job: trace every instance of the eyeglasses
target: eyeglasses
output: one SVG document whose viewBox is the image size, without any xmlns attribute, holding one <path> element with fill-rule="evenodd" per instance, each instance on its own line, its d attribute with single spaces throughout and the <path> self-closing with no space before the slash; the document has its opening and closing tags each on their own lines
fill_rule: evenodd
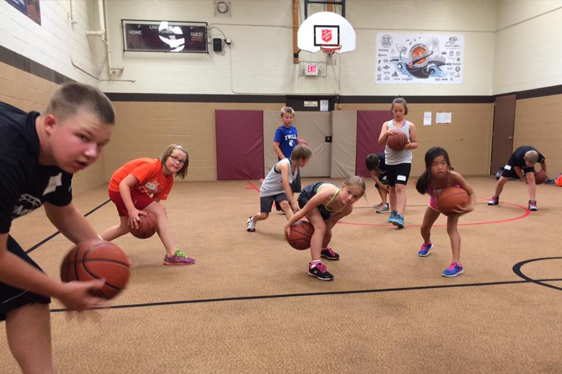
<svg viewBox="0 0 562 374">
<path fill-rule="evenodd" d="M 170 158 L 175 162 L 181 164 L 185 163 L 185 160 L 172 155 L 170 155 L 169 158 Z"/>
</svg>

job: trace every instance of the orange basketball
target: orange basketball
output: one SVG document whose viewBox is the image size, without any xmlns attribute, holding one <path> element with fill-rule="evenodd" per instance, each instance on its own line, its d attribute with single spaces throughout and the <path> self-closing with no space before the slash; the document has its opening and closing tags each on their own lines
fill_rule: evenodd
<svg viewBox="0 0 562 374">
<path fill-rule="evenodd" d="M 291 226 L 289 237 L 287 239 L 288 243 L 294 248 L 298 250 L 302 250 L 306 249 L 310 247 L 310 240 L 314 231 L 314 227 L 309 221 L 299 220 Z"/>
<path fill-rule="evenodd" d="M 546 181 L 547 177 L 546 173 L 544 170 L 540 169 L 539 170 L 535 170 L 535 183 L 538 184 L 542 184 Z"/>
<path fill-rule="evenodd" d="M 138 238 L 143 239 L 149 238 L 154 235 L 157 230 L 156 219 L 155 215 L 150 212 L 146 212 L 147 216 L 143 215 L 139 216 L 140 218 L 140 222 L 138 222 L 138 229 L 132 228 L 131 227 L 130 231 L 132 235 Z"/>
<path fill-rule="evenodd" d="M 400 151 L 403 150 L 408 141 L 406 134 L 400 131 L 396 133 L 388 135 L 387 139 L 387 143 L 390 148 L 396 151 Z"/>
<path fill-rule="evenodd" d="M 113 298 L 126 287 L 130 276 L 129 262 L 127 257 L 121 249 L 114 244 L 98 239 L 83 242 L 73 248 L 64 259 L 61 265 L 60 277 L 63 282 L 78 281 L 88 281 L 105 278 L 106 282 L 102 288 L 96 295 L 102 297 L 109 299 Z"/>
<path fill-rule="evenodd" d="M 468 205 L 469 201 L 469 196 L 467 192 L 463 189 L 459 187 L 450 187 L 443 190 L 438 197 L 436 203 L 438 208 L 440 212 L 448 216 L 455 216 L 454 210 L 461 207 Z"/>
</svg>

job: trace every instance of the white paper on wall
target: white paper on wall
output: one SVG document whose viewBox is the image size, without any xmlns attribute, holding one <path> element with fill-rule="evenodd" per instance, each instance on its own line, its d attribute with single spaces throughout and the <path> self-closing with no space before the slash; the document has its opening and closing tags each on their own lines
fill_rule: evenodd
<svg viewBox="0 0 562 374">
<path fill-rule="evenodd" d="M 426 126 L 431 126 L 432 124 L 432 112 L 424 112 L 424 120 L 423 125 Z"/>
<path fill-rule="evenodd" d="M 463 83 L 464 35 L 460 34 L 440 33 L 404 33 L 389 31 L 377 32 L 376 39 L 375 84 L 459 84 Z"/>
</svg>

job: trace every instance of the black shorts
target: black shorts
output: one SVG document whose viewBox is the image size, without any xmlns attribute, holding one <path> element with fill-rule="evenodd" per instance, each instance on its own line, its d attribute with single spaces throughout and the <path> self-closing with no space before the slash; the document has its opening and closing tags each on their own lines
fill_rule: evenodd
<svg viewBox="0 0 562 374">
<path fill-rule="evenodd" d="M 306 186 L 300 194 L 297 200 L 300 208 L 303 209 L 306 204 L 312 199 L 313 195 L 313 190 L 317 184 L 313 184 L 311 185 Z M 316 208 L 319 210 L 323 220 L 327 220 L 331 217 L 331 213 L 327 211 L 323 205 L 321 205 Z"/>
<path fill-rule="evenodd" d="M 27 291 L 22 290 L 0 282 L 0 321 L 6 320 L 6 313 L 28 304 L 39 303 L 44 304 L 48 304 L 52 301 L 50 298 Z M 42 271 L 42 269 L 31 259 L 14 239 L 9 235 L 7 243 L 7 247 L 8 251 L 16 255 L 33 266 Z"/>
<path fill-rule="evenodd" d="M 395 186 L 395 184 L 401 184 L 406 185 L 409 178 L 410 173 L 411 169 L 411 163 L 403 163 L 396 165 L 386 165 L 387 173 L 386 171 L 389 186 Z"/>
<path fill-rule="evenodd" d="M 505 165 L 502 173 L 501 176 L 510 179 L 508 178 L 520 179 L 516 172 L 514 171 L 515 167 L 511 165 Z M 526 167 L 521 169 L 524 176 L 526 173 L 533 172 L 534 174 L 534 167 Z"/>
<path fill-rule="evenodd" d="M 285 193 L 284 192 L 279 194 L 270 196 L 262 197 L 260 197 L 260 212 L 263 213 L 270 213 L 272 209 L 273 201 L 277 204 L 283 201 L 288 201 L 288 199 Z"/>
<path fill-rule="evenodd" d="M 387 186 L 389 184 L 388 181 L 387 175 L 386 174 L 381 177 L 378 178 L 383 186 Z M 381 186 L 377 183 L 375 183 L 375 188 L 379 188 Z"/>
</svg>

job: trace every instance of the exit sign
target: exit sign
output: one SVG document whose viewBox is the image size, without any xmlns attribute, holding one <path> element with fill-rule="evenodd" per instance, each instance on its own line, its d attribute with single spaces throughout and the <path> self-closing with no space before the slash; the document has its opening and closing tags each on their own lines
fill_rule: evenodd
<svg viewBox="0 0 562 374">
<path fill-rule="evenodd" d="M 319 73 L 319 67 L 318 65 L 314 63 L 311 63 L 307 65 L 305 71 L 305 75 L 310 75 L 317 76 Z"/>
</svg>

